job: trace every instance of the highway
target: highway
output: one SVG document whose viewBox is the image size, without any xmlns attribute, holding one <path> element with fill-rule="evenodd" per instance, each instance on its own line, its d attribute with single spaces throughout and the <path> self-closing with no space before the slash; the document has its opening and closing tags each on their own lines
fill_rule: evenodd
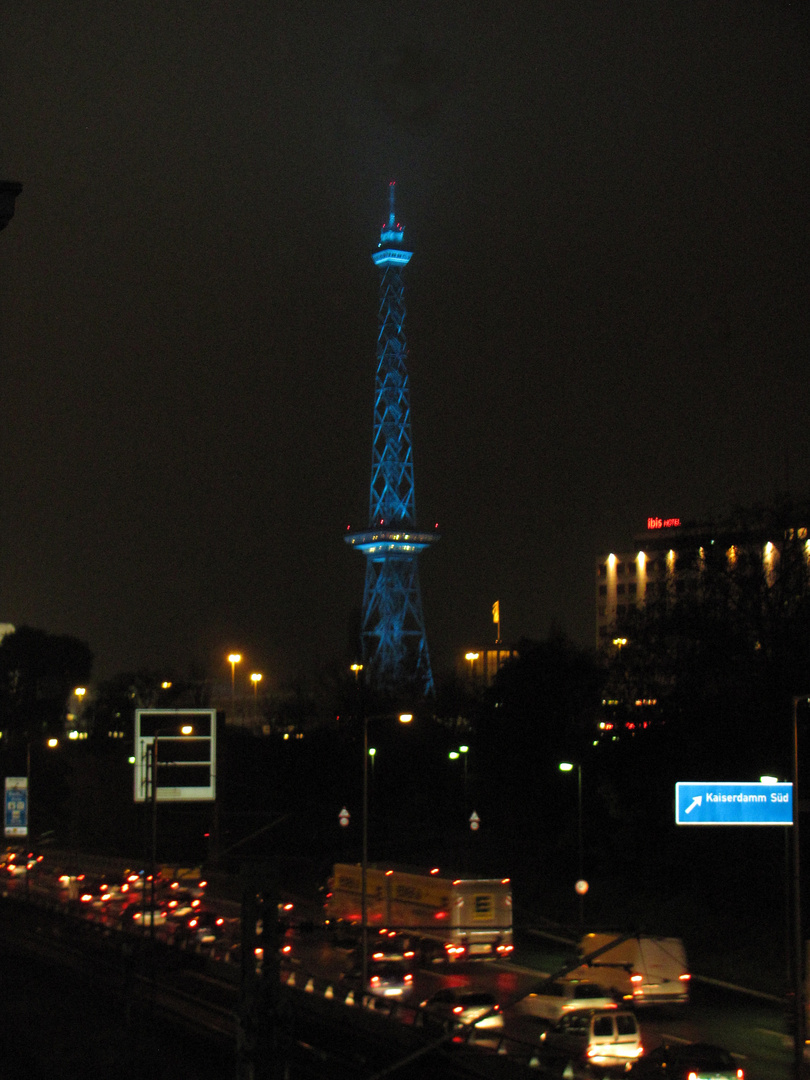
<svg viewBox="0 0 810 1080">
<path fill-rule="evenodd" d="M 296 1001 L 316 1002 L 374 1014 L 375 1032 L 382 1031 L 395 1047 L 399 1038 L 420 1036 L 416 1049 L 425 1044 L 425 1037 L 413 1029 L 417 1005 L 441 987 L 452 986 L 492 991 L 504 1010 L 503 1032 L 471 1033 L 463 1048 L 465 1059 L 478 1061 L 486 1076 L 509 1065 L 531 1075 L 543 1070 L 539 1040 L 543 1022 L 521 1014 L 511 1006 L 547 973 L 554 955 L 552 947 L 545 954 L 541 943 L 516 949 L 515 960 L 443 964 L 416 970 L 412 994 L 395 1004 L 375 1000 L 363 1010 L 342 975 L 350 965 L 351 949 L 336 945 L 327 930 L 315 924 L 311 911 L 303 921 L 291 911 L 291 930 L 282 940 L 279 983 Z M 692 981 L 691 1002 L 685 1013 L 639 1012 L 644 1047 L 649 1050 L 662 1041 L 708 1041 L 727 1047 L 745 1072 L 746 1080 L 788 1080 L 792 1071 L 792 1041 L 787 1034 L 783 1006 L 775 1001 L 711 984 L 696 977 Z M 206 939 L 178 931 L 178 919 L 157 917 L 153 935 L 160 948 L 193 958 L 193 963 L 173 967 L 170 980 L 151 982 L 152 1004 L 200 1028 L 235 1041 L 240 1004 L 241 942 L 238 904 L 199 889 L 198 904 L 223 920 L 221 928 Z M 128 900 L 108 881 L 62 883 L 46 858 L 26 874 L 6 875 L 0 884 L 0 892 L 8 898 L 72 915 L 103 931 L 136 940 L 151 939 L 151 930 L 133 920 L 127 933 L 121 930 L 121 913 Z M 192 904 L 188 881 L 177 890 Z M 355 1063 L 345 1067 L 359 1077 L 365 1075 Z M 408 1053 L 415 1053 L 414 1043 L 406 1043 Z M 299 1032 L 298 1045 L 308 1042 Z"/>
</svg>

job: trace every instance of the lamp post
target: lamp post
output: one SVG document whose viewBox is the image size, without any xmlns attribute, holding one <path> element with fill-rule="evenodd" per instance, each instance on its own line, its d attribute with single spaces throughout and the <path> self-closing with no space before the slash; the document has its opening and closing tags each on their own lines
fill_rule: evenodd
<svg viewBox="0 0 810 1080">
<path fill-rule="evenodd" d="M 228 655 L 227 659 L 231 666 L 231 709 L 232 717 L 235 717 L 235 667 L 237 663 L 241 662 L 242 658 L 241 654 L 235 652 Z"/>
<path fill-rule="evenodd" d="M 263 677 L 261 673 L 255 672 L 250 675 L 250 679 L 253 685 L 254 695 L 254 721 L 258 721 L 258 703 L 257 699 L 258 691 L 258 686 Z"/>
<path fill-rule="evenodd" d="M 474 663 L 479 657 L 479 653 L 477 652 L 470 651 L 465 654 L 465 659 L 469 662 L 470 666 L 470 680 L 472 681 L 474 677 Z"/>
<path fill-rule="evenodd" d="M 369 759 L 368 728 L 370 719 L 387 719 L 387 716 L 375 717 L 368 717 L 365 710 L 362 674 L 363 664 L 352 664 L 351 669 L 355 675 L 359 697 L 359 708 L 363 730 L 362 814 L 361 890 L 361 946 L 362 950 L 361 965 L 361 994 L 365 995 L 368 981 L 368 929 L 367 906 L 368 849 L 368 780 L 369 772 L 368 765 Z M 399 722 L 405 724 L 412 722 L 413 714 L 404 712 L 399 715 Z"/>
<path fill-rule="evenodd" d="M 563 772 L 570 772 L 576 769 L 577 773 L 578 835 L 578 871 L 577 890 L 579 898 L 579 916 L 580 928 L 584 928 L 584 898 L 587 887 L 584 880 L 583 859 L 583 825 L 582 802 L 582 770 L 581 763 L 561 762 L 558 769 Z"/>
<path fill-rule="evenodd" d="M 153 734 L 150 752 L 149 774 L 150 778 L 151 828 L 151 857 L 150 916 L 150 938 L 154 941 L 155 911 L 155 883 L 157 864 L 157 775 L 159 739 L 163 736 L 171 736 L 175 739 L 182 736 L 189 736 L 193 734 L 193 726 L 187 724 L 180 727 L 178 736 L 176 729 L 169 727 L 158 728 Z M 146 891 L 144 886 L 142 895 L 143 899 L 142 913 L 145 923 L 145 897 Z"/>
</svg>

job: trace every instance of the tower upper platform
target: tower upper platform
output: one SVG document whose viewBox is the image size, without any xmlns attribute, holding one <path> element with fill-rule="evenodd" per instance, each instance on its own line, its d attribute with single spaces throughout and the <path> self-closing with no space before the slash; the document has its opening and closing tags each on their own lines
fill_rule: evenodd
<svg viewBox="0 0 810 1080">
<path fill-rule="evenodd" d="M 392 180 L 389 184 L 389 214 L 387 223 L 383 226 L 377 251 L 372 254 L 372 258 L 376 266 L 398 265 L 402 266 L 407 265 L 411 258 L 413 253 L 401 248 L 404 235 L 404 229 L 397 221 L 394 207 L 396 182 Z"/>
</svg>

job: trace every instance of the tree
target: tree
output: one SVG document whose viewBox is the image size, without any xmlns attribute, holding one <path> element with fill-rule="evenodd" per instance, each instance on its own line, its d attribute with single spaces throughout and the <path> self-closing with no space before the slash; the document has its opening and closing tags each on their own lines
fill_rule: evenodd
<svg viewBox="0 0 810 1080">
<path fill-rule="evenodd" d="M 13 740 L 31 740 L 46 734 L 61 734 L 63 727 L 68 699 L 75 688 L 88 680 L 92 669 L 93 655 L 87 643 L 66 635 L 53 635 L 41 630 L 23 626 L 4 636 L 0 645 L 0 724 Z"/>
</svg>

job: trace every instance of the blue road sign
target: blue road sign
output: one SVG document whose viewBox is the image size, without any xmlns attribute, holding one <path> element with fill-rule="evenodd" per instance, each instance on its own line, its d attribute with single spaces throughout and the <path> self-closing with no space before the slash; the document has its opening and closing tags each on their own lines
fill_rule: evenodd
<svg viewBox="0 0 810 1080">
<path fill-rule="evenodd" d="M 676 825 L 793 825 L 793 786 L 790 782 L 777 784 L 720 782 L 712 783 L 680 782 L 676 784 Z"/>
<path fill-rule="evenodd" d="M 28 782 L 26 777 L 7 777 L 5 781 L 5 819 L 4 832 L 6 837 L 26 837 L 28 833 Z"/>
</svg>

